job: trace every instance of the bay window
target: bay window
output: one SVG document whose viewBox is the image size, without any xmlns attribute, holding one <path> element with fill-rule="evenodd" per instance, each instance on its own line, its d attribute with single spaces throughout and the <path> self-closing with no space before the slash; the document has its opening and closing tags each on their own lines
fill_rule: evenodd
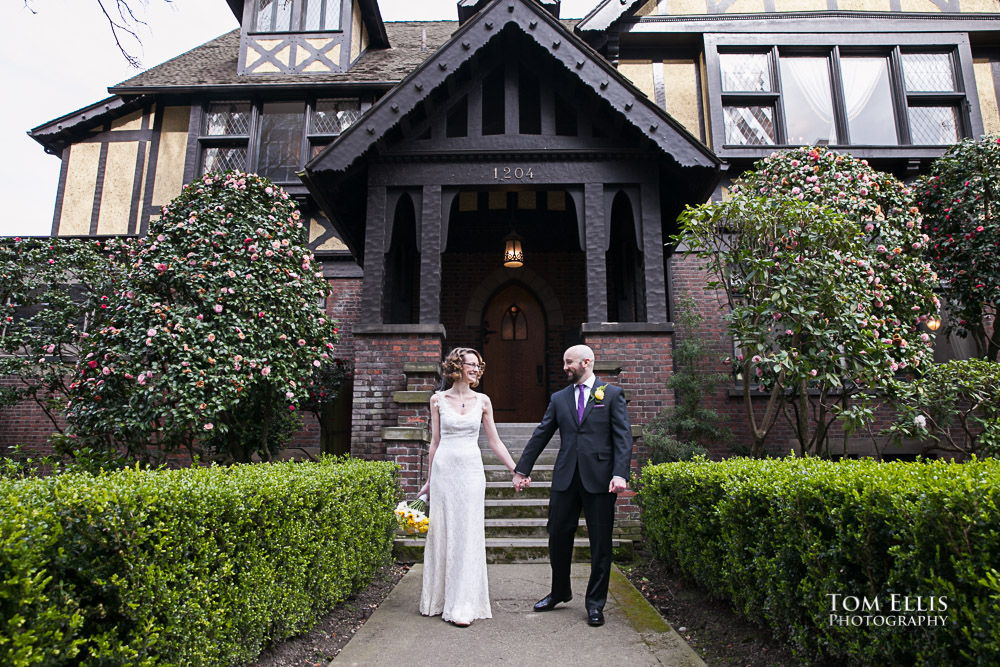
<svg viewBox="0 0 1000 667">
<path fill-rule="evenodd" d="M 254 32 L 325 31 L 341 30 L 341 0 L 255 0 Z"/>
</svg>

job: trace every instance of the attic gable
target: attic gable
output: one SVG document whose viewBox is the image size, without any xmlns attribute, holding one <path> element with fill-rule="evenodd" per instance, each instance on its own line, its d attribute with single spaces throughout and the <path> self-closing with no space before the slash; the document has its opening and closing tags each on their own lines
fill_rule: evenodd
<svg viewBox="0 0 1000 667">
<path fill-rule="evenodd" d="M 569 73 L 581 84 L 604 98 L 616 112 L 680 167 L 700 167 L 715 170 L 719 163 L 710 151 L 661 109 L 649 100 L 612 66 L 567 29 L 547 11 L 531 0 L 494 0 L 454 34 L 451 40 L 378 102 L 361 121 L 347 130 L 327 149 L 307 165 L 306 172 L 344 172 L 393 131 L 402 120 L 419 107 L 426 107 L 431 92 L 453 80 L 455 73 L 507 29 L 518 32 L 541 47 L 556 66 Z"/>
</svg>

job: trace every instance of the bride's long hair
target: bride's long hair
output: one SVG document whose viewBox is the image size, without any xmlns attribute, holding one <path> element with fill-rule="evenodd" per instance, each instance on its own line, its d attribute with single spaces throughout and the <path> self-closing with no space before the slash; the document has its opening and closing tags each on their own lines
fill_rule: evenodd
<svg viewBox="0 0 1000 667">
<path fill-rule="evenodd" d="M 485 363 L 480 353 L 473 348 L 459 347 L 450 351 L 442 363 L 442 380 L 441 391 L 445 390 L 453 385 L 455 381 L 463 375 L 463 370 L 464 356 L 467 354 L 474 354 L 478 360 L 479 368 L 476 379 L 470 386 L 474 388 L 479 385 L 479 380 L 482 376 L 485 370 Z"/>
</svg>

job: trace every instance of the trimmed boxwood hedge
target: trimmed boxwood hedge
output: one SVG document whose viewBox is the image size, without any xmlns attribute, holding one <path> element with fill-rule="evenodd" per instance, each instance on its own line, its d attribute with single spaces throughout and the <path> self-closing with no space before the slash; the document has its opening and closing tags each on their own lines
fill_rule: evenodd
<svg viewBox="0 0 1000 667">
<path fill-rule="evenodd" d="M 960 464 L 940 462 L 888 463 L 790 458 L 782 460 L 735 459 L 662 464 L 643 468 L 638 498 L 649 543 L 656 557 L 671 562 L 705 589 L 731 600 L 736 611 L 769 627 L 776 636 L 791 643 L 802 662 L 834 660 L 851 664 L 1000 665 L 1000 461 L 988 460 Z M 946 616 L 944 626 L 921 626 L 877 625 L 874 616 L 893 617 Z M 879 611 L 844 611 L 844 597 L 838 598 L 836 610 L 832 594 L 880 604 Z M 911 607 L 947 604 L 947 611 L 909 613 L 893 610 L 893 594 L 900 610 L 908 596 Z M 841 625 L 840 618 L 859 616 L 861 625 Z"/>
<path fill-rule="evenodd" d="M 68 474 L 39 479 L 0 482 L 0 665 L 232 665 L 254 659 L 268 643 L 302 632 L 348 595 L 366 586 L 389 556 L 395 527 L 393 508 L 399 493 L 395 463 L 326 460 L 316 463 L 289 463 L 160 471 L 128 470 L 98 475 Z"/>
</svg>

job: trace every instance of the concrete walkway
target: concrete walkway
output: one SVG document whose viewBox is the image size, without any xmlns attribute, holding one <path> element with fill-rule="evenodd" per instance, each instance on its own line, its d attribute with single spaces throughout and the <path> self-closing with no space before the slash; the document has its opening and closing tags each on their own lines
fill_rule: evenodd
<svg viewBox="0 0 1000 667">
<path fill-rule="evenodd" d="M 331 664 L 331 667 L 384 665 L 396 667 L 494 665 L 652 666 L 704 666 L 701 659 L 615 567 L 612 576 L 604 627 L 587 626 L 583 597 L 589 575 L 589 564 L 574 564 L 572 569 L 574 600 L 547 613 L 533 612 L 532 605 L 549 591 L 550 571 L 548 564 L 497 564 L 488 566 L 493 619 L 475 621 L 471 627 L 461 629 L 436 617 L 423 617 L 418 612 L 423 565 L 415 564 Z"/>
</svg>

